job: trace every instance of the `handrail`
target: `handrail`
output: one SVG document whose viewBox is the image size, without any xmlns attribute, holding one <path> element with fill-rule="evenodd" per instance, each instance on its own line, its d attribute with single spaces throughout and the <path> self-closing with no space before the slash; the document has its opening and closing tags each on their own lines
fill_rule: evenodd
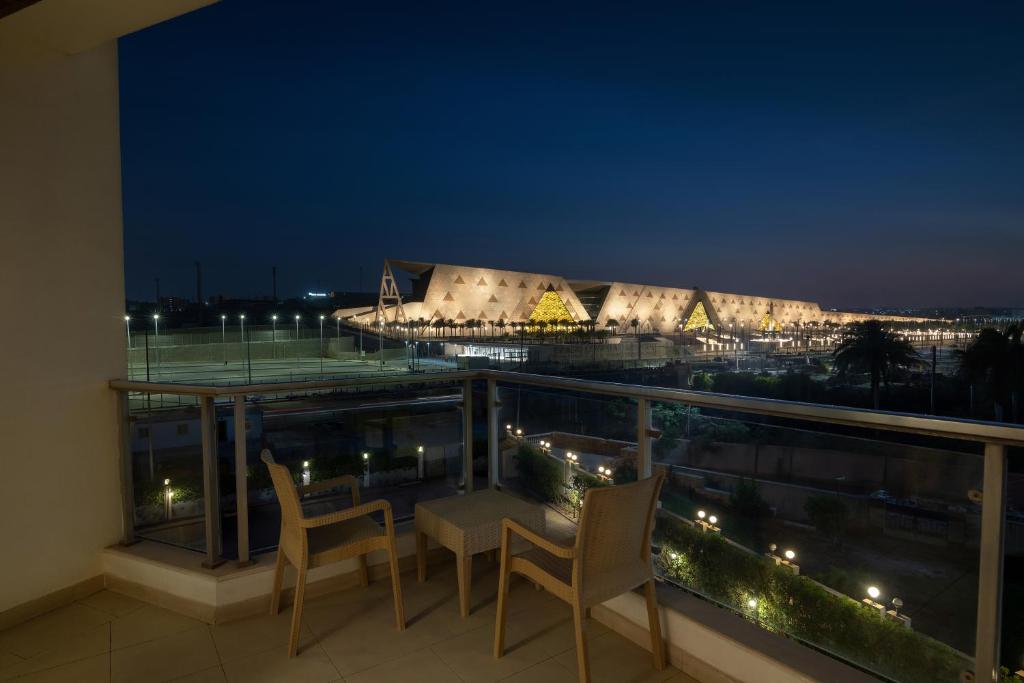
<svg viewBox="0 0 1024 683">
<path fill-rule="evenodd" d="M 484 380 L 609 396 L 686 404 L 695 406 L 863 428 L 876 429 L 1020 447 L 1024 447 L 1024 427 L 983 421 L 871 410 L 669 388 L 655 387 L 487 369 L 483 370 L 458 370 L 442 372 L 223 386 L 157 383 L 131 380 L 111 380 L 110 388 L 120 391 L 220 397 L 294 391 L 397 384 L 458 382 L 468 380 Z"/>
</svg>

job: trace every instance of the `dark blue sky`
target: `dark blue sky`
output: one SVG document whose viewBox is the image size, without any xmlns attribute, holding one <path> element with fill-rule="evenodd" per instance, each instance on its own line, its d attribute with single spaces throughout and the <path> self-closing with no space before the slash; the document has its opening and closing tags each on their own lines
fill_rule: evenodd
<svg viewBox="0 0 1024 683">
<path fill-rule="evenodd" d="M 120 40 L 127 294 L 151 299 L 156 275 L 165 294 L 194 295 L 193 261 L 203 261 L 206 294 L 269 294 L 271 265 L 278 265 L 281 296 L 311 289 L 354 289 L 362 265 L 368 290 L 385 256 L 557 273 L 586 279 L 617 279 L 819 300 L 824 305 L 1024 305 L 1024 3 L 663 3 L 418 3 L 377 7 L 330 1 L 227 0 Z"/>
</svg>

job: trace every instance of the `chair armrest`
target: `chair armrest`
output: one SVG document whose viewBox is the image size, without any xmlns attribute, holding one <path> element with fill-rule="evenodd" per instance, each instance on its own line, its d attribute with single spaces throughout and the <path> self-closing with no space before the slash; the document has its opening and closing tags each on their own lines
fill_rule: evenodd
<svg viewBox="0 0 1024 683">
<path fill-rule="evenodd" d="M 298 525 L 303 528 L 310 528 L 326 526 L 363 516 L 379 511 L 384 511 L 389 528 L 393 525 L 391 506 L 388 501 L 381 499 L 358 505 L 354 507 L 300 520 Z"/>
<path fill-rule="evenodd" d="M 502 523 L 503 529 L 515 533 L 529 542 L 538 547 L 557 557 L 565 559 L 573 559 L 575 555 L 575 548 L 563 546 L 538 534 L 519 523 L 509 518 L 503 518 Z"/>
<path fill-rule="evenodd" d="M 331 479 L 320 481 L 306 485 L 297 487 L 297 492 L 300 497 L 310 494 L 316 493 L 344 486 L 349 486 L 352 494 L 353 506 L 359 505 L 358 481 L 353 475 L 342 475 Z"/>
</svg>

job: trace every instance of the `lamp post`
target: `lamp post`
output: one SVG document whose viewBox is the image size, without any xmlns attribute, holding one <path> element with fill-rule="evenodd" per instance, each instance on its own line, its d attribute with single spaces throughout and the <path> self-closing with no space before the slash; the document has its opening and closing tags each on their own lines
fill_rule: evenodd
<svg viewBox="0 0 1024 683">
<path fill-rule="evenodd" d="M 311 479 L 310 462 L 306 460 L 302 462 L 302 482 L 303 486 L 307 486 L 311 484 Z"/>
<path fill-rule="evenodd" d="M 299 325 L 300 315 L 296 314 L 294 318 L 295 322 L 295 338 L 296 360 L 296 367 L 298 367 L 299 361 L 298 341 L 299 337 Z"/>
<path fill-rule="evenodd" d="M 323 343 L 323 328 L 325 317 L 322 313 L 319 317 L 320 325 L 320 350 L 319 354 L 320 358 L 320 372 L 321 378 L 323 375 L 323 358 L 324 354 Z"/>
<path fill-rule="evenodd" d="M 277 314 L 272 314 L 271 318 L 272 320 L 272 357 L 276 359 L 276 328 Z"/>
<path fill-rule="evenodd" d="M 173 491 L 170 486 L 170 478 L 164 478 L 164 493 L 165 519 L 170 520 L 173 513 L 172 505 L 173 495 Z"/>
<path fill-rule="evenodd" d="M 221 316 L 222 326 L 222 350 L 223 362 L 226 366 L 227 362 L 226 357 L 226 315 L 222 314 Z"/>
<path fill-rule="evenodd" d="M 362 456 L 364 463 L 364 487 L 368 488 L 370 485 L 370 456 L 369 452 L 363 452 Z"/>
<path fill-rule="evenodd" d="M 795 562 L 796 553 L 791 549 L 786 549 L 781 555 L 777 554 L 778 546 L 772 542 L 769 547 L 769 552 L 765 554 L 769 559 L 773 560 L 776 566 L 784 566 L 790 569 L 795 575 L 799 575 L 800 571 L 799 566 Z"/>
<path fill-rule="evenodd" d="M 160 376 L 162 368 L 159 350 L 159 323 L 160 313 L 154 313 L 153 315 L 155 336 L 154 342 L 154 346 L 156 354 L 157 375 Z"/>
<path fill-rule="evenodd" d="M 245 339 L 244 326 L 245 318 L 245 314 L 243 313 L 239 315 L 240 325 L 240 344 L 244 343 Z"/>
<path fill-rule="evenodd" d="M 423 480 L 425 475 L 424 458 L 425 449 L 423 445 L 419 445 L 416 450 L 417 456 L 417 473 L 418 479 Z"/>
<path fill-rule="evenodd" d="M 127 341 L 128 353 L 127 352 L 128 362 L 129 376 L 131 377 L 132 364 L 131 357 L 132 343 L 131 338 L 130 319 L 130 315 L 125 315 L 124 318 L 126 326 L 127 337 Z"/>
</svg>

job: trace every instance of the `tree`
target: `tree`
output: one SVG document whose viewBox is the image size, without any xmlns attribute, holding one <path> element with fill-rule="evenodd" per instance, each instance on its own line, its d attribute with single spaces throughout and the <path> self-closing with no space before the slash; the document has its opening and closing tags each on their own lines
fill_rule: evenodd
<svg viewBox="0 0 1024 683">
<path fill-rule="evenodd" d="M 852 324 L 849 335 L 842 341 L 833 353 L 836 369 L 842 377 L 851 371 L 868 373 L 870 376 L 873 407 L 878 410 L 880 403 L 880 383 L 884 381 L 887 386 L 892 372 L 895 368 L 908 368 L 920 364 L 920 359 L 910 343 L 885 329 L 879 320 L 868 320 Z"/>
<path fill-rule="evenodd" d="M 836 496 L 812 496 L 805 499 L 804 510 L 812 524 L 822 533 L 832 538 L 836 543 L 840 542 L 846 530 L 849 515 L 846 505 Z"/>
<path fill-rule="evenodd" d="M 1021 323 L 1010 324 L 1003 332 L 992 328 L 984 328 L 966 350 L 957 352 L 961 372 L 970 382 L 981 381 L 987 383 L 992 396 L 995 421 L 1003 421 L 1008 409 L 1012 423 L 1019 420 L 1019 393 L 1024 391 L 1024 345 L 1021 340 L 1024 327 Z"/>
</svg>

